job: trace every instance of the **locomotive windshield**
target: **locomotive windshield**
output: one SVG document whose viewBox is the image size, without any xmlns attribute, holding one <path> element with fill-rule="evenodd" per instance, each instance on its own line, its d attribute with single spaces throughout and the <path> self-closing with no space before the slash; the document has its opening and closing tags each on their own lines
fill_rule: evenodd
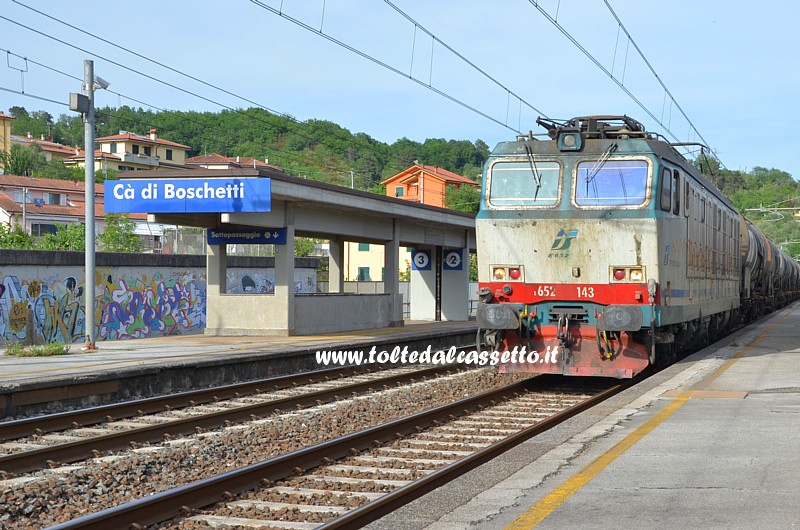
<svg viewBox="0 0 800 530">
<path fill-rule="evenodd" d="M 558 203 L 560 176 L 560 165 L 555 162 L 535 161 L 531 159 L 524 161 L 499 161 L 492 166 L 490 174 L 489 203 L 494 206 L 550 206 Z"/>
<path fill-rule="evenodd" d="M 641 160 L 620 160 L 610 159 L 604 163 L 597 161 L 584 161 L 579 163 L 577 169 L 577 178 L 575 184 L 575 203 L 579 206 L 631 206 L 643 204 L 647 197 L 648 162 Z"/>
</svg>

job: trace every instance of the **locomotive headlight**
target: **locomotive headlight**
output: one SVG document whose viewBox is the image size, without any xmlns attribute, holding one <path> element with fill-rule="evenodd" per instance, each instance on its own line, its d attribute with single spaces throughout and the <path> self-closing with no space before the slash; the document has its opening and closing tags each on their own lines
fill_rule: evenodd
<svg viewBox="0 0 800 530">
<path fill-rule="evenodd" d="M 501 280 L 505 278 L 505 269 L 501 267 L 498 267 L 493 269 L 493 277 L 498 280 Z"/>
<path fill-rule="evenodd" d="M 624 268 L 615 268 L 613 271 L 613 278 L 618 281 L 620 281 L 624 280 L 626 276 L 626 272 Z"/>
<path fill-rule="evenodd" d="M 519 280 L 521 276 L 521 272 L 520 268 L 514 267 L 509 270 L 509 275 L 511 279 L 515 280 Z"/>
<path fill-rule="evenodd" d="M 633 268 L 631 269 L 630 270 L 630 274 L 629 279 L 632 281 L 637 282 L 641 282 L 643 279 L 643 273 L 642 269 L 637 268 Z"/>
</svg>

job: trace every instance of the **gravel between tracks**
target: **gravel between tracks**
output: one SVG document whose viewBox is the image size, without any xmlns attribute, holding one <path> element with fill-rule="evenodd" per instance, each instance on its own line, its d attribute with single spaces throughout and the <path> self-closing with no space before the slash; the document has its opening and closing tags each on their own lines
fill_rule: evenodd
<svg viewBox="0 0 800 530">
<path fill-rule="evenodd" d="M 295 450 L 471 395 L 500 387 L 528 376 L 498 374 L 488 369 L 459 373 L 363 396 L 204 433 L 85 462 L 81 465 L 49 470 L 0 482 L 0 528 L 39 528 L 63 522 L 116 505 Z"/>
</svg>

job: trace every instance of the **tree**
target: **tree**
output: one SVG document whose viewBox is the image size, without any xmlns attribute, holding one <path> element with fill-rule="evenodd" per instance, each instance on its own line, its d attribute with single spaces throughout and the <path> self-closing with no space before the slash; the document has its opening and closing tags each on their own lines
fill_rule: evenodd
<svg viewBox="0 0 800 530">
<path fill-rule="evenodd" d="M 8 223 L 0 224 L 0 248 L 15 249 L 30 249 L 34 247 L 34 239 L 22 226 L 17 224 L 12 228 Z"/>
<path fill-rule="evenodd" d="M 445 207 L 451 209 L 463 212 L 476 214 L 478 212 L 480 203 L 480 192 L 477 187 L 469 185 L 462 185 L 457 187 L 454 185 L 448 185 L 445 192 L 444 203 Z"/>
<path fill-rule="evenodd" d="M 143 248 L 143 243 L 141 239 L 135 232 L 135 223 L 129 219 L 128 215 L 120 214 L 108 214 L 105 216 L 106 228 L 98 237 L 102 250 L 108 252 L 141 252 Z"/>
<path fill-rule="evenodd" d="M 469 253 L 469 281 L 474 282 L 478 281 L 478 274 L 477 253 Z"/>
<path fill-rule="evenodd" d="M 300 257 L 304 257 L 309 256 L 313 253 L 315 249 L 315 245 L 322 243 L 323 240 L 315 238 L 295 237 L 294 244 L 294 250 L 295 256 Z"/>
<path fill-rule="evenodd" d="M 35 173 L 36 177 L 48 179 L 71 180 L 75 180 L 84 181 L 84 172 L 83 168 L 77 167 L 66 167 L 61 160 L 54 158 L 45 164 L 46 165 Z"/>
<path fill-rule="evenodd" d="M 14 175 L 25 176 L 32 176 L 47 165 L 47 161 L 45 156 L 41 149 L 36 145 L 28 147 L 17 144 L 12 144 L 9 153 L 0 152 L 0 156 L 5 173 Z"/>
<path fill-rule="evenodd" d="M 55 233 L 48 233 L 38 240 L 38 247 L 43 250 L 85 251 L 85 225 L 78 223 L 72 223 L 67 225 L 58 225 Z"/>
</svg>

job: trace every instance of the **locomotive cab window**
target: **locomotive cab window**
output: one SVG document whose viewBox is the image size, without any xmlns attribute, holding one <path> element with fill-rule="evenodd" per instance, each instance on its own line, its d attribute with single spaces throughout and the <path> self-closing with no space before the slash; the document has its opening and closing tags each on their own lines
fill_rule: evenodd
<svg viewBox="0 0 800 530">
<path fill-rule="evenodd" d="M 672 172 L 668 169 L 664 169 L 662 175 L 660 205 L 661 209 L 668 212 L 671 210 L 672 188 Z"/>
<path fill-rule="evenodd" d="M 599 161 L 582 161 L 577 166 L 575 186 L 575 204 L 579 206 L 638 206 L 644 204 L 647 198 L 648 164 L 646 160 L 619 160 L 611 159 L 603 163 Z"/>
<path fill-rule="evenodd" d="M 673 189 L 674 193 L 673 204 L 673 212 L 676 216 L 680 214 L 681 192 L 681 180 L 680 173 L 676 170 L 673 177 Z"/>
<path fill-rule="evenodd" d="M 491 166 L 489 173 L 489 192 L 488 203 L 494 207 L 515 206 L 553 206 L 558 202 L 560 187 L 560 166 L 557 162 L 535 161 L 531 159 L 523 161 L 499 161 Z"/>
</svg>

